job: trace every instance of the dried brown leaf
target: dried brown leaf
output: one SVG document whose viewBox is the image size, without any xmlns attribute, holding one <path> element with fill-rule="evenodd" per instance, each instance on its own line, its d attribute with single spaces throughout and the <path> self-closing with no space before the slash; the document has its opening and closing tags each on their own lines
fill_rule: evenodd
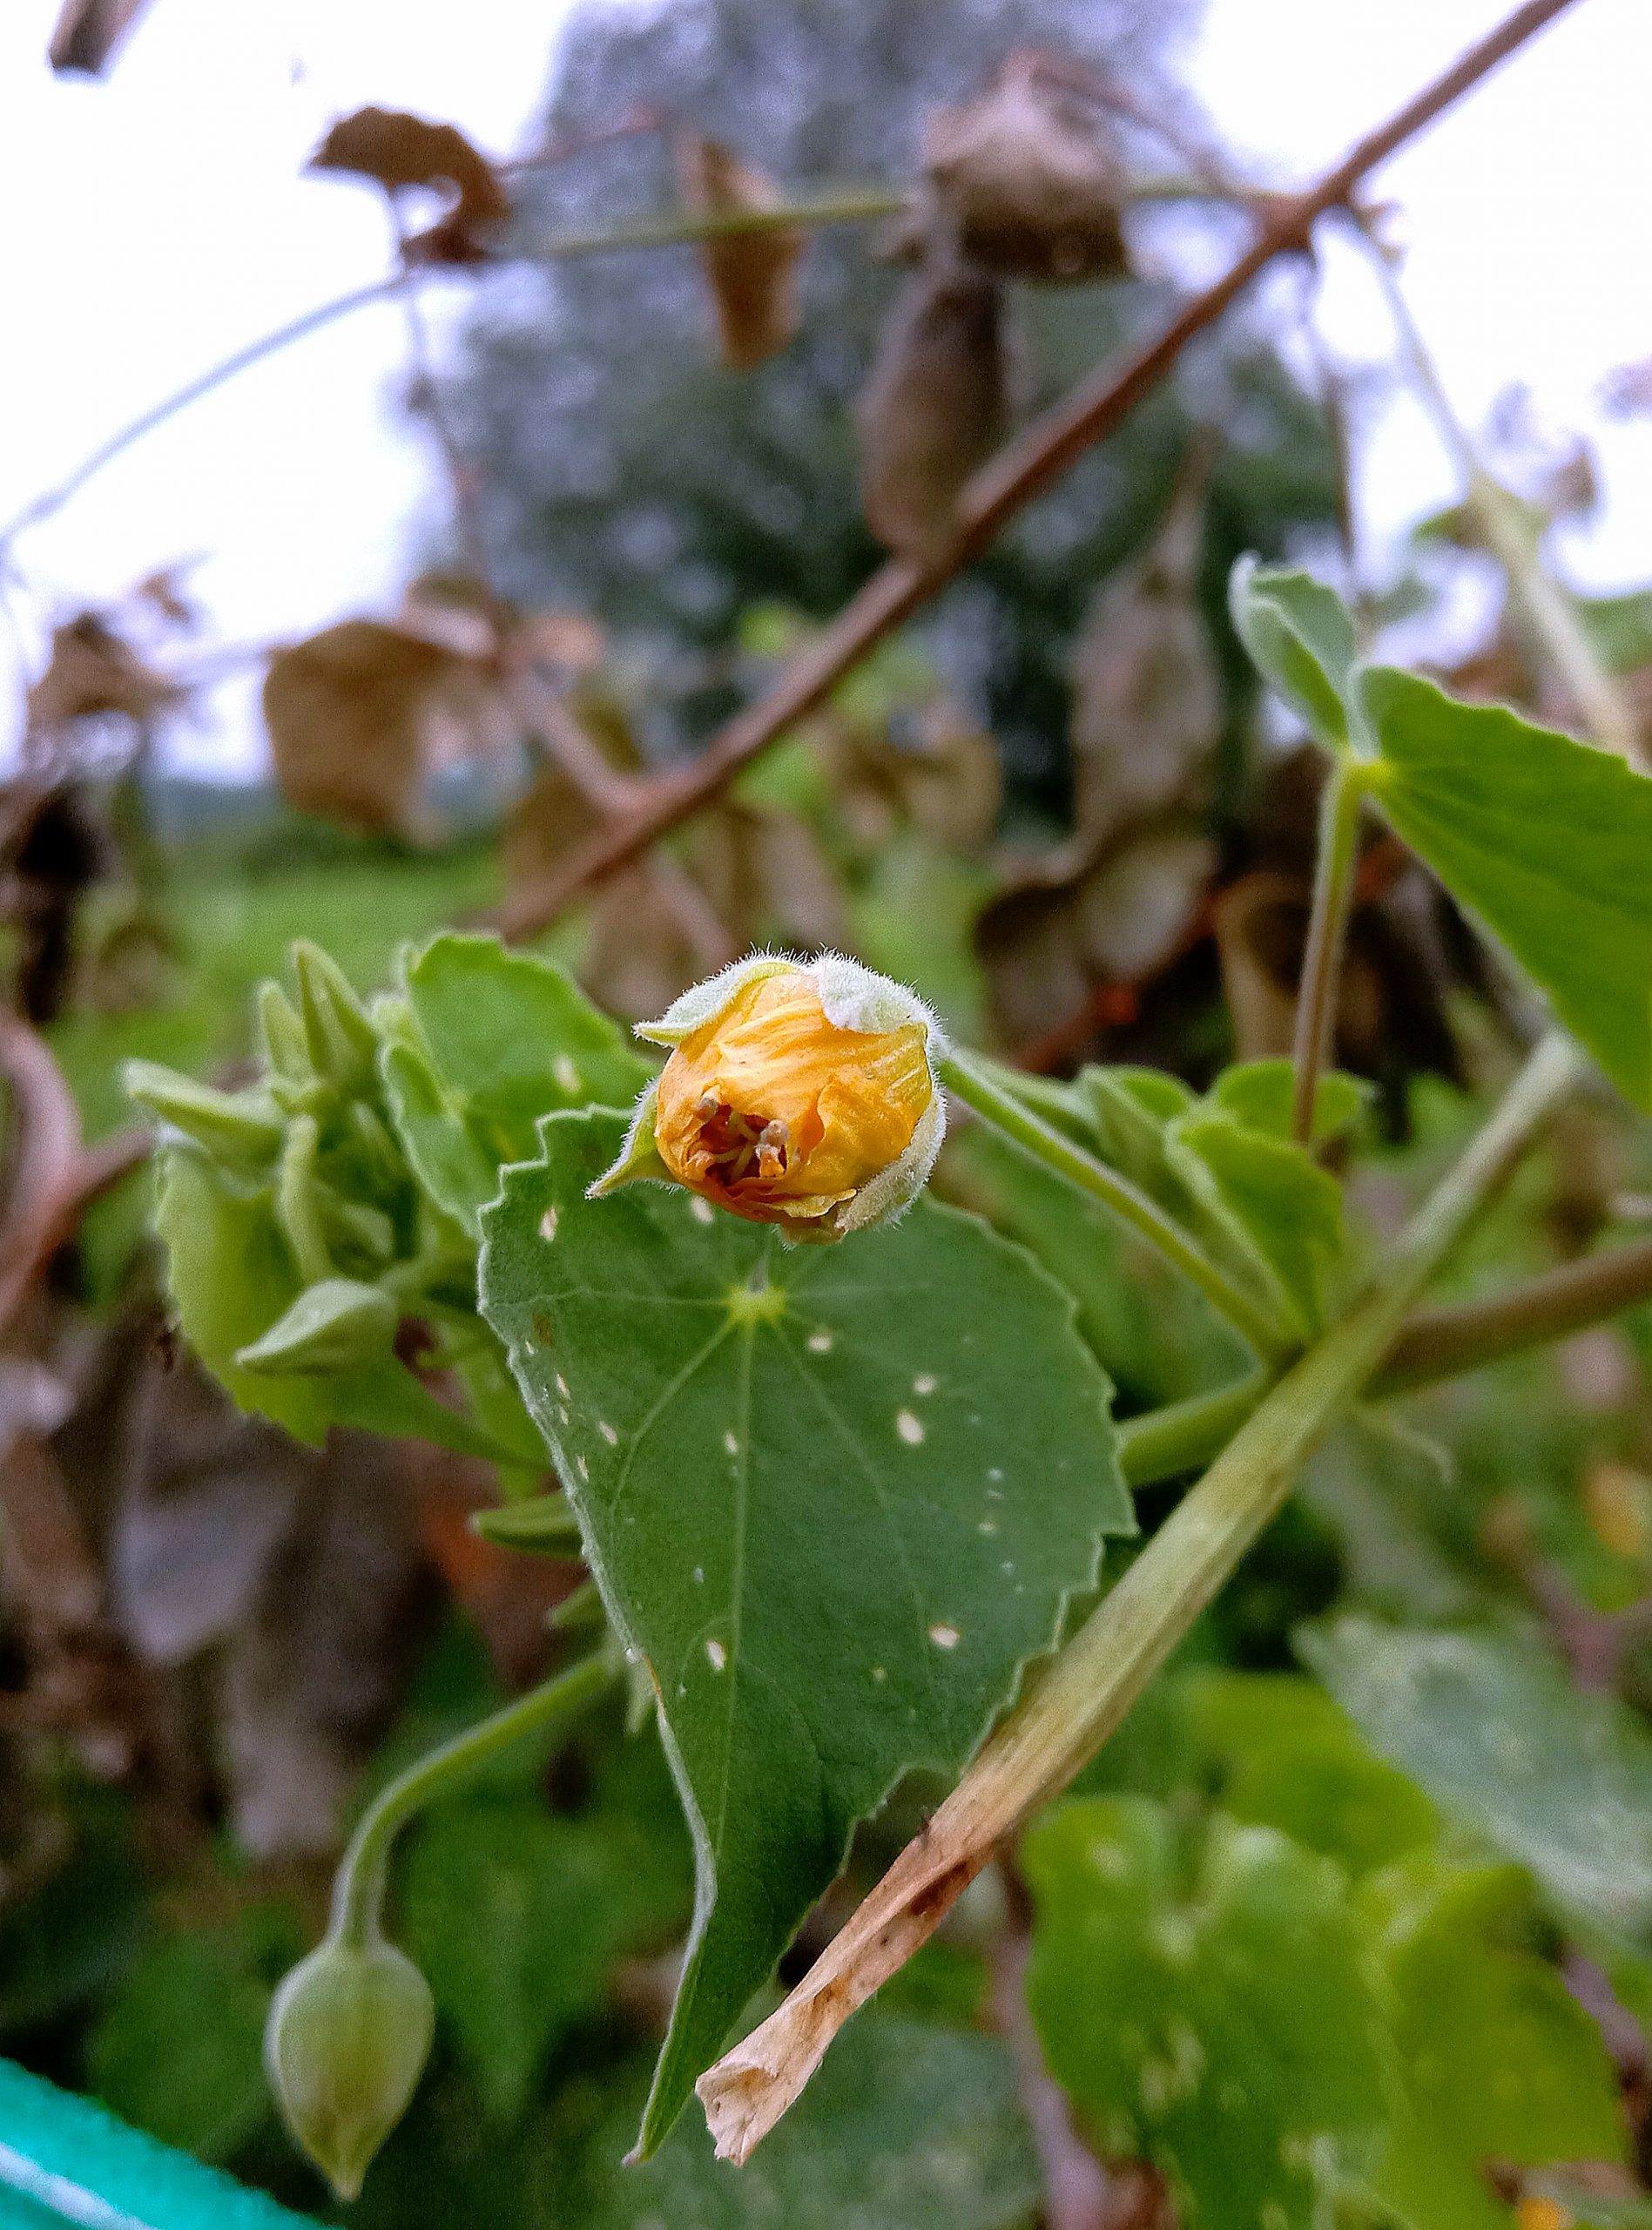
<svg viewBox="0 0 1652 2230">
<path fill-rule="evenodd" d="M 799 314 L 795 274 L 806 240 L 796 226 L 779 225 L 705 238 L 700 252 L 714 302 L 723 358 L 732 368 L 752 368 L 779 351 L 796 336 Z M 769 177 L 716 140 L 685 132 L 676 139 L 677 160 L 682 194 L 691 210 L 714 217 L 770 212 L 782 206 L 782 197 Z"/>
<path fill-rule="evenodd" d="M 990 836 L 998 814 L 1001 790 L 1000 757 L 993 740 L 971 720 L 954 699 L 943 693 L 920 706 L 912 718 L 902 721 L 899 743 L 884 726 L 874 728 L 835 709 L 810 724 L 810 741 L 826 769 L 833 801 L 855 843 L 867 850 L 880 850 L 909 823 L 944 849 L 965 852 L 979 848 Z"/>
<path fill-rule="evenodd" d="M 1158 972 L 1183 948 L 1202 914 L 1217 862 L 1215 846 L 1196 829 L 1172 821 L 1145 827 L 1127 842 L 1100 846 L 1083 839 L 1062 848 L 1010 880 L 976 919 L 974 947 L 987 971 L 995 1020 L 1005 1041 L 1020 1046 L 1042 1039 L 1096 1008 L 1098 992 L 1137 983 Z"/>
<path fill-rule="evenodd" d="M 739 948 L 779 944 L 802 950 L 841 948 L 849 937 L 838 879 L 809 826 L 796 814 L 774 808 L 730 801 L 702 819 L 694 836 L 693 865 L 711 905 Z"/>
<path fill-rule="evenodd" d="M 64 0 L 48 45 L 48 59 L 54 72 L 101 75 L 148 0 Z"/>
<path fill-rule="evenodd" d="M 51 659 L 44 672 L 28 691 L 26 706 L 29 728 L 37 733 L 50 733 L 76 719 L 120 713 L 139 722 L 148 720 L 181 694 L 174 684 L 152 668 L 98 612 L 87 609 L 52 630 Z"/>
<path fill-rule="evenodd" d="M 1293 1043 L 1296 992 L 1306 936 L 1309 907 L 1307 885 L 1296 877 L 1261 870 L 1242 878 L 1220 895 L 1213 907 L 1213 921 L 1232 1025 L 1236 1055 L 1241 1061 L 1288 1056 Z"/>
<path fill-rule="evenodd" d="M 1197 508 L 1181 504 L 1145 557 L 1108 579 L 1096 592 L 1074 649 L 1072 666 L 1075 821 L 1084 836 L 1101 839 L 1170 806 L 1202 803 L 1223 720 L 1222 691 L 1213 646 L 1192 594 L 1198 541 Z"/>
<path fill-rule="evenodd" d="M 735 957 L 738 949 L 705 894 L 675 860 L 656 857 L 606 881 L 592 909 L 585 953 L 578 971 L 581 985 L 600 1006 L 635 1020 L 662 1012 L 684 989 Z"/>
<path fill-rule="evenodd" d="M 455 203 L 435 226 L 408 243 L 408 253 L 417 260 L 469 263 L 487 256 L 486 233 L 509 215 L 511 202 L 493 166 L 454 125 L 433 122 L 409 113 L 369 105 L 334 123 L 307 164 L 311 171 L 341 171 L 374 179 L 391 193 L 408 187 L 449 188 L 457 195 Z"/>
<path fill-rule="evenodd" d="M 356 828 L 417 836 L 428 827 L 423 788 L 428 774 L 438 763 L 491 747 L 508 732 L 489 662 L 408 626 L 357 618 L 341 622 L 273 655 L 266 676 L 262 701 L 278 778 L 287 800 L 299 809 Z"/>
<path fill-rule="evenodd" d="M 924 133 L 924 166 L 942 216 L 967 258 L 996 276 L 1072 284 L 1123 275 L 1129 268 L 1120 220 L 1128 189 L 1120 158 L 1096 116 L 1058 87 L 1026 71 L 1012 71 L 979 98 L 932 113 Z"/>
<path fill-rule="evenodd" d="M 869 527 L 888 547 L 923 565 L 940 562 L 956 541 L 959 498 L 970 476 L 996 449 L 1008 424 L 1007 367 L 1001 295 L 994 283 L 964 271 L 934 268 L 918 273 L 903 288 L 885 326 L 872 370 L 857 406 L 860 440 L 862 503 Z"/>
</svg>

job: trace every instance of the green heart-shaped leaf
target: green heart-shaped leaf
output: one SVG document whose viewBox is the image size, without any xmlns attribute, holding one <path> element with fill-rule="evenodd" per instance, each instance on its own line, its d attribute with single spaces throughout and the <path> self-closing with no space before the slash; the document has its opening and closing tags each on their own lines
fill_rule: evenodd
<svg viewBox="0 0 1652 2230">
<path fill-rule="evenodd" d="M 652 2150 L 844 1857 L 851 1832 L 911 1767 L 958 1770 L 1015 1690 L 1022 1665 L 1055 1640 L 1069 1595 L 1094 1584 L 1103 1534 L 1130 1530 L 1130 1506 L 1116 1468 L 1106 1378 L 1075 1333 L 1072 1300 L 1026 1255 L 975 1220 L 922 1200 L 904 1224 L 830 1247 L 786 1252 L 772 1232 L 718 1213 L 690 1195 L 646 1185 L 593 1204 L 584 1189 L 617 1156 L 624 1125 L 595 1112 L 545 1119 L 541 1161 L 507 1171 L 500 1202 L 484 1213 L 480 1293 L 580 1517 L 590 1563 L 617 1632 L 647 1664 L 697 1851 L 698 1891 L 691 1944 L 641 2139 Z"/>
</svg>

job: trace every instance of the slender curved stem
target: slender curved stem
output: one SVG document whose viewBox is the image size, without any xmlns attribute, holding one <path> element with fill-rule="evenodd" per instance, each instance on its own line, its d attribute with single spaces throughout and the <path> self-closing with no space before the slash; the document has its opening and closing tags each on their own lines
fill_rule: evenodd
<svg viewBox="0 0 1652 2230">
<path fill-rule="evenodd" d="M 397 1832 L 415 1813 L 500 1752 L 525 1736 L 557 1730 L 592 1703 L 619 1678 L 617 1654 L 601 1649 L 431 1752 L 381 1790 L 355 1828 L 334 1878 L 330 1934 L 336 1939 L 359 1945 L 371 1939 L 377 1930 L 388 1854 Z"/>
<path fill-rule="evenodd" d="M 1040 1117 L 973 1057 L 955 1051 L 940 1064 L 945 1086 L 1034 1156 L 1102 1202 L 1186 1275 L 1229 1322 L 1237 1328 L 1264 1358 L 1278 1361 L 1287 1350 L 1284 1335 L 1265 1308 L 1206 1255 L 1191 1236 L 1147 1194 Z"/>
<path fill-rule="evenodd" d="M 1292 1137 L 1302 1145 L 1311 1144 L 1318 1079 L 1332 1050 L 1342 954 L 1353 892 L 1364 785 L 1359 762 L 1345 753 L 1335 760 L 1323 801 L 1311 916 L 1296 1012 L 1291 1124 Z"/>
</svg>

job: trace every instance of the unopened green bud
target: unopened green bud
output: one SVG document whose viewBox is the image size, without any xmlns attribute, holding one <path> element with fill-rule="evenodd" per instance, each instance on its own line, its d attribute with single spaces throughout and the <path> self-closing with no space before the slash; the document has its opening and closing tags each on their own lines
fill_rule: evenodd
<svg viewBox="0 0 1652 2230">
<path fill-rule="evenodd" d="M 315 1071 L 350 1091 L 364 1087 L 373 1080 L 380 1041 L 367 1012 L 336 963 L 317 946 L 300 940 L 291 948 L 306 1043 Z"/>
<path fill-rule="evenodd" d="M 304 1085 L 314 1080 L 303 1022 L 281 985 L 271 979 L 260 983 L 257 995 L 257 1015 L 260 1048 L 266 1068 L 273 1075 L 293 1085 Z"/>
<path fill-rule="evenodd" d="M 272 1158 L 283 1142 L 280 1111 L 265 1091 L 256 1089 L 234 1092 L 221 1091 L 155 1063 L 134 1059 L 125 1064 L 123 1080 L 127 1096 L 223 1159 L 256 1162 Z"/>
<path fill-rule="evenodd" d="M 329 1236 L 364 1254 L 374 1265 L 387 1265 L 395 1255 L 395 1227 L 392 1218 L 383 1211 L 363 1201 L 342 1199 L 330 1186 L 319 1186 L 320 1204 L 325 1230 Z"/>
<path fill-rule="evenodd" d="M 281 1316 L 258 1339 L 239 1349 L 235 1359 L 243 1368 L 266 1374 L 328 1375 L 380 1362 L 391 1353 L 400 1314 L 393 1300 L 375 1285 L 333 1276 L 307 1287 Z"/>
<path fill-rule="evenodd" d="M 474 1512 L 469 1522 L 471 1530 L 482 1537 L 500 1545 L 564 1558 L 577 1551 L 580 1539 L 577 1519 L 565 1495 L 538 1495 Z"/>
<path fill-rule="evenodd" d="M 330 1937 L 287 1974 L 275 1993 L 266 2029 L 264 2061 L 271 2086 L 292 2136 L 327 2177 L 341 2199 L 358 2195 L 367 2166 L 407 2109 L 428 2057 L 434 2031 L 434 2004 L 429 1986 L 410 1959 L 380 1936 L 357 1947 Z"/>
</svg>

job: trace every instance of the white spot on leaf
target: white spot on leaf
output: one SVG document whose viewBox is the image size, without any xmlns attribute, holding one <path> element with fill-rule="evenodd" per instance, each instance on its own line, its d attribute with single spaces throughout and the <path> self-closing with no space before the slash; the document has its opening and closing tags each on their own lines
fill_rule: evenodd
<svg viewBox="0 0 1652 2230">
<path fill-rule="evenodd" d="M 731 1457 L 738 1457 L 739 1451 L 739 1442 L 733 1431 L 730 1430 L 724 1434 L 724 1444 L 726 1451 Z"/>
<path fill-rule="evenodd" d="M 915 1446 L 922 1444 L 926 1437 L 925 1429 L 918 1418 L 910 1411 L 903 1409 L 897 1415 L 895 1422 L 897 1433 L 901 1440 L 909 1445 Z"/>
<path fill-rule="evenodd" d="M 913 1393 L 920 1397 L 928 1395 L 935 1390 L 938 1382 L 934 1375 L 926 1373 L 915 1377 L 913 1382 Z"/>
<path fill-rule="evenodd" d="M 696 1220 L 705 1225 L 711 1225 L 715 1220 L 715 1212 L 711 1204 L 702 1197 L 694 1194 L 690 1200 L 690 1213 Z"/>
<path fill-rule="evenodd" d="M 828 1329 L 824 1327 L 818 1328 L 810 1335 L 806 1344 L 810 1352 L 818 1355 L 824 1355 L 831 1352 L 833 1345 L 833 1334 Z"/>
<path fill-rule="evenodd" d="M 616 1429 L 608 1421 L 599 1421 L 598 1429 L 604 1440 L 611 1446 L 618 1445 L 619 1435 Z"/>
<path fill-rule="evenodd" d="M 929 1628 L 929 1639 L 938 1647 L 947 1650 L 954 1649 L 961 1639 L 960 1630 L 951 1625 L 938 1623 Z"/>
<path fill-rule="evenodd" d="M 557 1374 L 555 1382 L 558 1392 L 565 1402 L 570 1398 L 570 1390 L 564 1378 L 561 1374 Z"/>
<path fill-rule="evenodd" d="M 712 1639 L 706 1641 L 705 1647 L 707 1658 L 713 1670 L 719 1672 L 725 1668 L 727 1659 L 725 1645 L 719 1640 Z"/>
<path fill-rule="evenodd" d="M 553 1062 L 552 1072 L 558 1087 L 569 1096 L 577 1098 L 583 1092 L 583 1080 L 580 1071 L 570 1056 L 563 1053 L 557 1056 Z"/>
<path fill-rule="evenodd" d="M 559 1217 L 559 1213 L 556 1205 L 552 1204 L 546 1208 L 538 1226 L 541 1237 L 548 1242 L 555 1241 Z"/>
</svg>

